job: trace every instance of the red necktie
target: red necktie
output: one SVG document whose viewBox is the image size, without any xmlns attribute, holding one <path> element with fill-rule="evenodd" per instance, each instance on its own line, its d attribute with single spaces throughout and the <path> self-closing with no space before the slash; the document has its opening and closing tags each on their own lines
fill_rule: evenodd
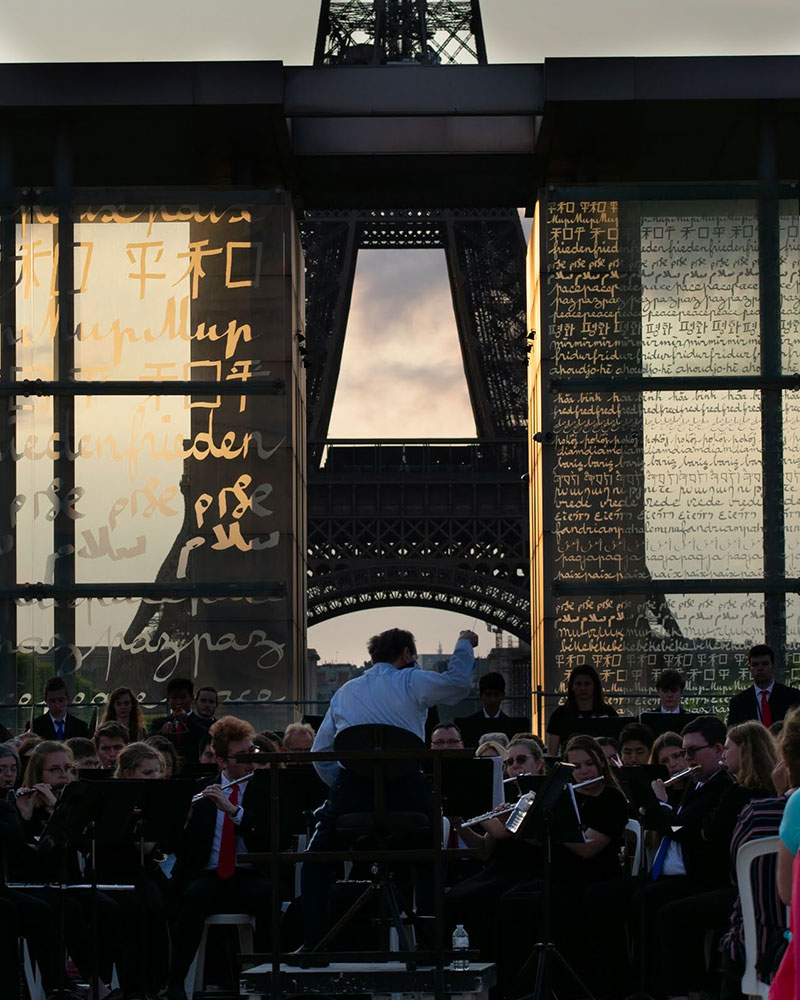
<svg viewBox="0 0 800 1000">
<path fill-rule="evenodd" d="M 770 705 L 768 699 L 768 695 L 766 690 L 760 690 L 761 702 L 761 720 L 764 726 L 768 728 L 772 725 L 772 715 Z"/>
<path fill-rule="evenodd" d="M 231 815 L 226 812 L 224 816 L 217 868 L 218 878 L 226 879 L 234 875 L 236 864 L 236 830 Z M 234 806 L 238 806 L 238 786 L 233 786 L 229 801 Z"/>
</svg>

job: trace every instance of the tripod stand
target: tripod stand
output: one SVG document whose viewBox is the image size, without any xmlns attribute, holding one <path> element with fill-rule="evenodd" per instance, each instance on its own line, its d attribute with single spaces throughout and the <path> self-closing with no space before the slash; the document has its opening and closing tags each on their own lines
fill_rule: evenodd
<svg viewBox="0 0 800 1000">
<path fill-rule="evenodd" d="M 542 939 L 535 944 L 531 954 L 517 976 L 514 985 L 518 983 L 536 961 L 536 974 L 532 993 L 525 996 L 521 1000 L 551 1000 L 553 974 L 559 968 L 580 991 L 583 997 L 593 1000 L 593 995 L 564 957 L 558 950 L 555 943 L 551 938 L 552 930 L 551 894 L 552 882 L 551 876 L 552 862 L 552 813 L 548 810 L 543 810 L 540 820 L 545 850 L 545 860 L 542 885 Z"/>
</svg>

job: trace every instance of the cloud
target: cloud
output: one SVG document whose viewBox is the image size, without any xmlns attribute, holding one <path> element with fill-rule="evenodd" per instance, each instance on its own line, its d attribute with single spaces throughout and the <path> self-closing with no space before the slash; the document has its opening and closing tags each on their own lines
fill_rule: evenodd
<svg viewBox="0 0 800 1000">
<path fill-rule="evenodd" d="M 330 428 L 330 437 L 475 437 L 475 428 L 463 366 L 444 254 L 442 250 L 378 250 L 360 252 L 350 314 Z"/>
</svg>

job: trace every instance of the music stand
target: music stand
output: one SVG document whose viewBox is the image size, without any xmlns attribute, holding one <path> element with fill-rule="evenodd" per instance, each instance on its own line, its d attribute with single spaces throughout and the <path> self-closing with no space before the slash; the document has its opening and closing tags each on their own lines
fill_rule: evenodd
<svg viewBox="0 0 800 1000">
<path fill-rule="evenodd" d="M 581 992 L 581 996 L 592 999 L 592 994 L 556 947 L 551 938 L 551 875 L 553 842 L 584 842 L 580 818 L 571 783 L 572 767 L 566 763 L 554 768 L 541 784 L 531 807 L 520 815 L 513 813 L 505 825 L 516 836 L 528 840 L 535 840 L 544 846 L 545 852 L 542 885 L 542 939 L 534 945 L 531 954 L 518 974 L 515 985 L 534 961 L 538 959 L 533 992 L 521 1000 L 551 1000 L 554 963 L 562 969 Z"/>
<path fill-rule="evenodd" d="M 88 838 L 90 850 L 90 916 L 92 932 L 91 973 L 93 993 L 97 996 L 99 982 L 97 944 L 97 900 L 96 845 L 101 844 L 126 844 L 133 838 L 139 845 L 139 886 L 144 875 L 144 841 L 157 841 L 164 844 L 175 843 L 184 827 L 194 789 L 192 782 L 148 780 L 117 780 L 112 782 L 98 781 L 72 782 L 65 786 L 58 803 L 42 834 L 41 842 L 66 847 L 85 847 Z M 144 902 L 144 894 L 140 893 L 141 906 L 140 911 L 141 959 L 139 966 L 142 996 L 146 998 L 147 960 Z"/>
</svg>

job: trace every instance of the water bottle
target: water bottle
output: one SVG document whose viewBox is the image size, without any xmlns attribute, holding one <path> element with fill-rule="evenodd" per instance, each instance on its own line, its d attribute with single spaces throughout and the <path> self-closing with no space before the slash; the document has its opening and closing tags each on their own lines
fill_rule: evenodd
<svg viewBox="0 0 800 1000">
<path fill-rule="evenodd" d="M 462 971 L 469 970 L 469 961 L 467 954 L 469 947 L 469 940 L 467 932 L 462 924 L 458 924 L 455 929 L 452 938 L 452 949 L 455 954 L 452 964 L 452 969 Z"/>
</svg>

